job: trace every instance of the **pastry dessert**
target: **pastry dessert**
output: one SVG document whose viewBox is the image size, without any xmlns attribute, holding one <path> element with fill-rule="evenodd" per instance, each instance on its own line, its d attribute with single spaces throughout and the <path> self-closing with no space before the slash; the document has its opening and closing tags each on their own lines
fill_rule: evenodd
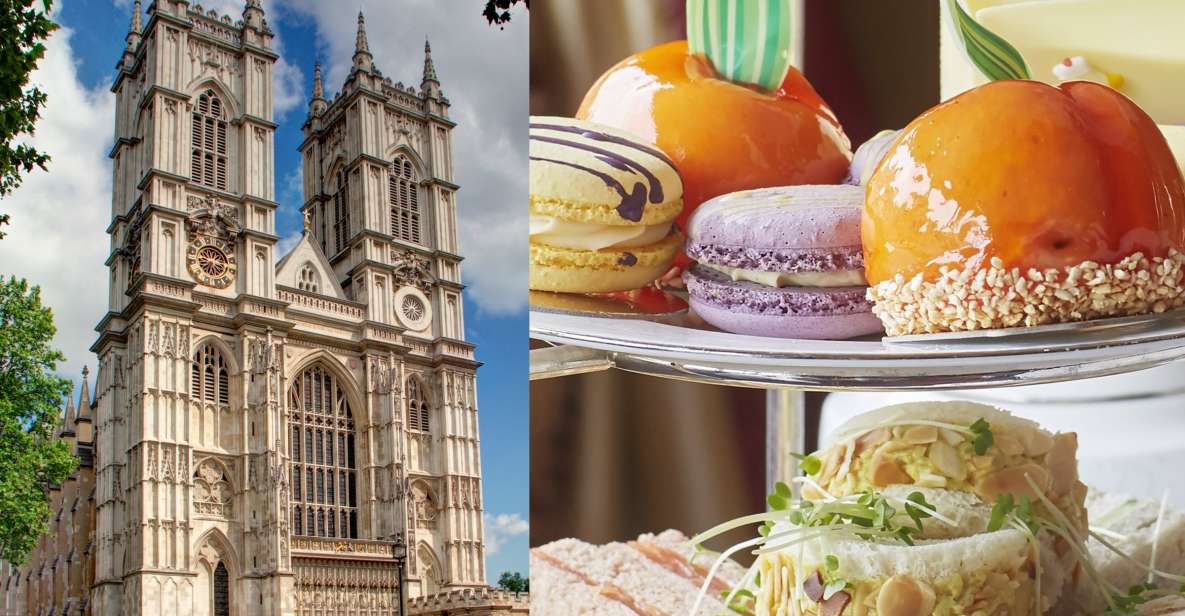
<svg viewBox="0 0 1185 616">
<path fill-rule="evenodd" d="M 532 117 L 530 123 L 530 290 L 584 293 L 622 291 L 639 288 L 658 278 L 668 269 L 683 240 L 673 223 L 682 206 L 682 182 L 671 160 L 651 144 L 620 131 L 588 122 L 556 117 Z"/>
<path fill-rule="evenodd" d="M 1114 89 L 1091 82 L 1072 82 L 1056 87 L 1029 81 L 995 81 L 969 91 L 924 113 L 901 132 L 868 180 L 862 231 L 869 296 L 889 335 L 912 334 L 1035 325 L 1164 311 L 1184 304 L 1185 184 L 1161 133 L 1144 112 Z"/>
<path fill-rule="evenodd" d="M 736 333 L 793 338 L 846 338 L 879 332 L 881 328 L 866 297 L 859 227 L 863 189 L 846 185 L 814 185 L 760 189 L 729 194 L 711 200 L 698 209 L 688 223 L 687 254 L 698 262 L 684 274 L 692 308 L 707 322 L 723 330 Z"/>
<path fill-rule="evenodd" d="M 777 92 L 768 93 L 719 78 L 705 58 L 689 55 L 686 40 L 664 44 L 631 56 L 607 71 L 588 92 L 576 117 L 616 127 L 655 143 L 672 158 L 684 181 L 684 212 L 679 221 L 682 225 L 692 210 L 711 197 L 748 189 L 795 184 L 827 184 L 839 182 L 845 175 L 851 155 L 849 142 L 833 113 L 799 72 L 791 67 Z"/>
</svg>

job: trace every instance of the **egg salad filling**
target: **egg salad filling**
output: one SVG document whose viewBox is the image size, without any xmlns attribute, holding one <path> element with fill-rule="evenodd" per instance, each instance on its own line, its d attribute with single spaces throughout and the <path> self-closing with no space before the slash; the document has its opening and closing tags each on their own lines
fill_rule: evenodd
<svg viewBox="0 0 1185 616">
<path fill-rule="evenodd" d="M 875 579 L 846 580 L 839 577 L 838 559 L 825 563 L 803 566 L 809 572 L 800 585 L 796 573 L 797 559 L 793 549 L 764 556 L 759 559 L 752 613 L 756 616 L 779 616 L 789 613 L 825 616 L 947 616 L 975 614 L 1027 614 L 1034 605 L 1035 583 L 1028 570 L 1030 559 L 1019 557 L 998 566 L 971 573 L 952 573 L 929 583 L 904 574 Z"/>
<path fill-rule="evenodd" d="M 974 493 L 988 504 L 1002 494 L 1023 495 L 1036 502 L 1038 491 L 1045 495 L 1082 530 L 1086 525 L 1084 486 L 1078 481 L 1075 461 L 1077 442 L 1074 434 L 1051 435 L 1035 430 L 1013 433 L 997 430 L 981 419 L 967 426 L 933 421 L 920 421 L 883 425 L 845 438 L 828 448 L 803 459 L 801 467 L 814 482 L 804 487 L 803 496 L 809 499 L 846 496 L 866 489 L 897 485 L 943 488 Z M 1036 487 L 1031 486 L 1026 477 L 1031 479 Z"/>
<path fill-rule="evenodd" d="M 744 550 L 757 557 L 743 578 L 722 596 L 730 611 L 743 616 L 888 616 L 1045 614 L 1061 587 L 1061 574 L 1084 578 L 1107 599 L 1107 616 L 1135 614 L 1136 607 L 1166 596 L 1185 596 L 1185 577 L 1139 561 L 1109 543 L 1108 538 L 1086 526 L 1085 509 L 1076 477 L 1074 435 L 1055 435 L 1030 430 L 1028 436 L 996 432 L 982 418 L 967 426 L 924 420 L 892 422 L 846 436 L 820 454 L 797 457 L 806 476 L 792 480 L 802 488 L 797 496 L 787 484 L 779 482 L 767 499 L 770 510 L 725 522 L 690 539 L 698 552 L 704 542 L 735 529 L 759 523 L 758 536 L 734 545 L 716 555 L 689 615 L 696 616 L 722 564 Z M 866 487 L 873 482 L 874 457 L 892 454 L 903 484 L 916 483 L 927 474 L 941 474 L 946 489 L 963 488 L 986 494 L 995 491 L 990 517 L 982 529 L 967 529 L 971 536 L 1008 529 L 1023 536 L 1023 549 L 1007 552 L 976 570 L 941 571 L 923 580 L 897 570 L 887 577 L 861 576 L 859 566 L 842 566 L 836 552 L 862 555 L 859 545 L 840 547 L 845 542 L 870 542 L 943 549 L 944 539 L 932 539 L 922 524 L 930 519 L 955 528 L 956 522 L 942 514 L 918 489 L 907 495 Z M 1147 572 L 1149 583 L 1123 590 L 1102 578 L 1085 546 L 1088 536 Z M 946 474 L 947 461 L 934 462 L 932 450 L 937 442 L 951 448 L 965 472 Z M 1059 496 L 1053 488 L 1067 454 L 1074 486 Z M 994 473 L 1023 468 L 1015 482 L 992 484 Z M 1155 587 L 1157 579 L 1181 583 L 1180 593 Z M 892 556 L 926 560 L 925 552 Z M 1042 588 L 1047 573 L 1054 588 Z M 904 445 L 885 448 L 893 440 Z M 1049 469 L 1045 476 L 1031 469 Z"/>
</svg>

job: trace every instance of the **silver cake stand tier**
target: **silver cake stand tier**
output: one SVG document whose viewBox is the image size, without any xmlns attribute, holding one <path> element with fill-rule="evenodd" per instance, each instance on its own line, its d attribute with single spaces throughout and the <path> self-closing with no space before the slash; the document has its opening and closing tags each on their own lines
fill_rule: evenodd
<svg viewBox="0 0 1185 616">
<path fill-rule="evenodd" d="M 838 341 L 794 340 L 735 335 L 702 327 L 692 314 L 660 320 L 610 318 L 562 312 L 531 311 L 530 320 L 531 337 L 553 345 L 531 351 L 531 379 L 551 378 L 614 368 L 665 378 L 720 385 L 764 388 L 767 392 L 767 483 L 789 479 L 796 470 L 789 452 L 802 452 L 805 444 L 803 391 L 910 391 L 985 388 L 1050 383 L 1112 375 L 1148 368 L 1185 357 L 1185 310 L 1161 314 L 1040 327 L 890 339 L 875 338 Z"/>
</svg>

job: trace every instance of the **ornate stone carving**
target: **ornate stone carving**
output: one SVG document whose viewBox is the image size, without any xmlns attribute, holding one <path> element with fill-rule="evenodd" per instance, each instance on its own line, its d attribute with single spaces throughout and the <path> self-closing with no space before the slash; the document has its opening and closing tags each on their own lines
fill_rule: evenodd
<svg viewBox="0 0 1185 616">
<path fill-rule="evenodd" d="M 374 392 L 382 394 L 392 394 L 398 398 L 401 391 L 398 376 L 398 371 L 396 367 L 388 364 L 385 360 L 376 359 L 372 357 L 368 359 L 370 367 L 370 379 Z"/>
<path fill-rule="evenodd" d="M 195 280 L 207 286 L 224 289 L 233 283 L 237 272 L 237 264 L 235 256 L 235 240 L 243 231 L 236 206 L 219 202 L 214 196 L 199 197 L 191 194 L 186 201 L 191 213 L 185 222 L 190 238 L 187 254 L 188 269 Z"/>
<path fill-rule="evenodd" d="M 431 271 L 431 263 L 427 258 L 406 250 L 393 249 L 391 253 L 391 259 L 394 267 L 393 272 L 394 281 L 399 285 L 416 287 L 426 291 L 434 285 L 436 280 Z"/>
<path fill-rule="evenodd" d="M 232 518 L 233 490 L 222 466 L 211 459 L 206 459 L 199 464 L 194 475 L 193 505 L 196 514 L 226 518 Z"/>
</svg>

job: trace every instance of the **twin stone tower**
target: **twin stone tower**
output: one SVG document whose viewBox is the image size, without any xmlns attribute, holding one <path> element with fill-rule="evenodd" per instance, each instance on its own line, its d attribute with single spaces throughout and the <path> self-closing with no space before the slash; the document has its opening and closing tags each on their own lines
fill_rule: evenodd
<svg viewBox="0 0 1185 616">
<path fill-rule="evenodd" d="M 423 613 L 433 597 L 493 598 L 486 584 L 474 345 L 465 341 L 457 237 L 451 120 L 427 44 L 419 88 L 391 82 L 374 63 L 361 14 L 350 72 L 336 97 L 327 98 L 318 66 L 302 143 L 304 233 L 293 249 L 277 261 L 273 101 L 274 39 L 259 0 L 248 0 L 239 21 L 182 0 L 155 0 L 143 16 L 138 0 L 115 81 L 116 108 L 109 266 L 110 302 L 97 328 L 98 368 L 92 392 L 85 376 L 80 402 L 69 403 L 59 435 L 73 444 L 83 463 L 74 478 L 50 489 L 51 528 L 23 568 L 2 568 L 2 614 L 188 615 L 225 616 L 349 614 L 383 616 L 399 613 L 400 578 L 393 545 L 397 538 L 406 546 L 406 599 Z"/>
</svg>

